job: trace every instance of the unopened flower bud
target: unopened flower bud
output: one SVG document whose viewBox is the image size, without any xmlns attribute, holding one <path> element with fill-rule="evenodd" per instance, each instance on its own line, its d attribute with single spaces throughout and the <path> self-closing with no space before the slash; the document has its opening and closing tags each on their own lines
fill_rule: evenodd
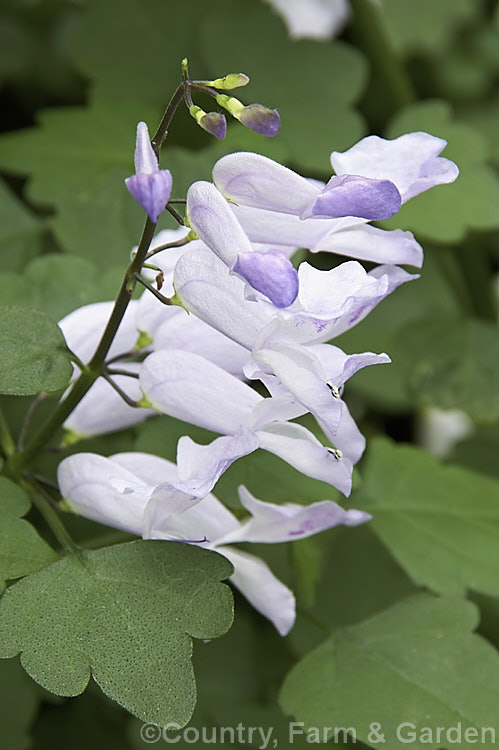
<svg viewBox="0 0 499 750">
<path fill-rule="evenodd" d="M 227 126 L 225 116 L 219 113 L 215 112 L 206 113 L 199 107 L 193 104 L 189 109 L 191 116 L 193 116 L 199 126 L 207 132 L 221 140 L 225 138 Z"/>
<path fill-rule="evenodd" d="M 249 83 L 250 79 L 248 76 L 242 73 L 232 73 L 220 78 L 216 79 L 209 84 L 215 88 L 225 90 L 229 90 L 245 86 Z"/>
<path fill-rule="evenodd" d="M 272 137 L 276 135 L 280 127 L 280 117 L 277 110 L 272 110 L 262 105 L 257 103 L 245 106 L 238 100 L 234 97 L 221 94 L 216 97 L 217 102 L 222 106 L 229 111 L 232 116 L 239 120 L 242 124 L 260 134 L 268 137 Z"/>
<path fill-rule="evenodd" d="M 134 159 L 136 174 L 126 179 L 125 184 L 130 193 L 146 212 L 151 220 L 156 224 L 160 214 L 164 209 L 169 199 L 172 186 L 172 177 L 170 171 L 159 169 L 158 161 L 151 144 L 147 127 L 144 122 L 140 122 L 137 127 L 136 145 Z"/>
</svg>

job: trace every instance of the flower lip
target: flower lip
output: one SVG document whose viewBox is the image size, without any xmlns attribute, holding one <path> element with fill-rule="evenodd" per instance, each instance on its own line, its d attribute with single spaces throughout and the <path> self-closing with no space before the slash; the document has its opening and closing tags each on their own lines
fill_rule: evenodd
<svg viewBox="0 0 499 750">
<path fill-rule="evenodd" d="M 316 217 L 339 218 L 346 216 L 353 216 L 369 220 L 383 220 L 389 218 L 398 212 L 401 206 L 401 196 L 396 186 L 390 180 L 368 178 L 356 175 L 345 174 L 331 177 L 325 188 L 320 192 L 311 208 L 302 213 L 300 218 Z"/>
<path fill-rule="evenodd" d="M 277 308 L 284 308 L 290 306 L 295 300 L 298 294 L 299 283 L 297 272 L 285 254 L 281 250 L 270 249 L 264 252 L 252 252 L 240 253 L 233 268 L 233 272 L 245 279 L 252 287 L 269 298 Z"/>
</svg>

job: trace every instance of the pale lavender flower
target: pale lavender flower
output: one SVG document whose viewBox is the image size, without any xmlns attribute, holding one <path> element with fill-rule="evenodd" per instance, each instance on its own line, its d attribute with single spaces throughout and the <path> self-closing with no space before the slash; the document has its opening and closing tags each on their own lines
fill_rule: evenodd
<svg viewBox="0 0 499 750">
<path fill-rule="evenodd" d="M 356 526 L 370 520 L 370 514 L 355 509 L 345 510 L 332 501 L 326 500 L 306 506 L 290 503 L 279 505 L 260 501 L 244 487 L 239 488 L 240 502 L 250 515 L 247 520 L 240 521 L 213 494 L 208 494 L 200 501 L 174 490 L 181 484 L 176 465 L 156 456 L 140 453 L 123 453 L 108 458 L 89 453 L 70 456 L 62 461 L 58 470 L 58 480 L 62 495 L 70 509 L 89 518 L 149 539 L 181 541 L 214 550 L 228 558 L 235 568 L 230 580 L 257 610 L 271 621 L 281 635 L 286 635 L 294 624 L 296 613 L 294 594 L 272 572 L 260 558 L 232 546 L 239 543 L 280 543 L 302 539 L 338 525 Z"/>
<path fill-rule="evenodd" d="M 287 257 L 279 248 L 268 248 L 267 252 L 256 253 L 248 238 L 224 198 L 212 183 L 199 181 L 190 186 L 187 196 L 187 212 L 189 223 L 202 241 L 225 263 L 230 270 L 237 274 L 255 289 L 265 295 L 278 307 L 286 307 L 295 300 L 298 289 L 298 279 L 296 271 Z"/>
<path fill-rule="evenodd" d="M 136 145 L 134 159 L 136 174 L 126 179 L 125 184 L 130 193 L 141 206 L 153 222 L 157 222 L 169 199 L 172 186 L 172 177 L 170 171 L 159 169 L 158 161 L 151 144 L 148 129 L 146 123 L 140 122 L 137 127 Z"/>
</svg>

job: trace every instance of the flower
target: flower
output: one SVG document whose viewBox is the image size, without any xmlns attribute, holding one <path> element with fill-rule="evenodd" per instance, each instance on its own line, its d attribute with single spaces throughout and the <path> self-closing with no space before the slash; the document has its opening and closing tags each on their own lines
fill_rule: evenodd
<svg viewBox="0 0 499 750">
<path fill-rule="evenodd" d="M 238 152 L 223 157 L 215 165 L 213 171 L 214 183 L 225 197 L 235 203 L 281 213 L 297 215 L 301 219 L 312 217 L 338 218 L 343 217 L 355 217 L 370 220 L 386 219 L 398 212 L 401 204 L 401 196 L 396 186 L 389 179 L 364 177 L 357 174 L 333 176 L 324 187 L 307 179 L 269 158 L 249 152 Z"/>
<path fill-rule="evenodd" d="M 302 426 L 288 421 L 304 413 L 303 406 L 288 399 L 262 397 L 252 388 L 199 355 L 179 350 L 154 352 L 147 358 L 141 368 L 139 382 L 146 399 L 145 403 L 161 412 L 223 435 L 207 445 L 198 445 L 185 435 L 179 441 L 177 451 L 178 471 L 182 481 L 194 483 L 197 492 L 210 491 L 220 476 L 235 460 L 260 448 L 275 454 L 304 474 L 335 486 L 345 495 L 350 494 L 352 466 L 349 456 L 350 445 L 346 444 L 343 453 L 324 447 L 311 432 Z"/>
<path fill-rule="evenodd" d="M 159 169 L 157 157 L 151 145 L 148 129 L 146 123 L 140 121 L 137 126 L 136 145 L 134 159 L 136 174 L 126 179 L 125 184 L 130 193 L 146 212 L 151 220 L 156 224 L 160 214 L 164 209 L 169 199 L 172 186 L 172 177 L 170 171 Z"/>
<path fill-rule="evenodd" d="M 278 543 L 302 539 L 338 525 L 356 526 L 370 520 L 369 514 L 355 509 L 345 510 L 332 501 L 326 500 L 306 506 L 290 503 L 278 505 L 261 501 L 242 486 L 238 490 L 241 503 L 251 516 L 242 523 L 211 493 L 195 504 L 177 494 L 174 499 L 166 493 L 168 487 L 179 483 L 176 465 L 159 457 L 141 453 L 123 453 L 107 458 L 93 454 L 77 454 L 64 459 L 59 466 L 58 479 L 62 496 L 72 510 L 92 519 L 149 539 L 180 541 L 215 550 L 229 559 L 235 568 L 230 579 L 255 608 L 271 621 L 281 635 L 286 635 L 295 622 L 295 600 L 292 592 L 277 578 L 263 560 L 231 546 L 238 543 Z"/>
<path fill-rule="evenodd" d="M 228 268 L 246 281 L 255 289 L 265 295 L 278 307 L 287 307 L 295 300 L 298 290 L 298 279 L 296 271 L 287 257 L 280 249 L 272 248 L 257 254 L 227 203 L 213 184 L 203 181 L 192 184 L 187 193 L 187 212 L 189 223 L 202 241 L 226 264 Z"/>
</svg>

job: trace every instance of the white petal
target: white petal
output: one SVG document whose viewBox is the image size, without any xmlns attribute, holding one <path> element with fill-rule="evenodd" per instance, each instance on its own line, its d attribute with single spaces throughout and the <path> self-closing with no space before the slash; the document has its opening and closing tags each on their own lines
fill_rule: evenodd
<svg viewBox="0 0 499 750">
<path fill-rule="evenodd" d="M 199 445 L 187 436 L 183 436 L 179 441 L 177 448 L 177 464 L 178 472 L 181 482 L 178 487 L 199 497 L 206 495 L 212 489 L 219 478 L 235 460 L 256 450 L 260 445 L 258 437 L 248 429 L 244 429 L 234 435 L 220 437 L 206 445 Z"/>
<path fill-rule="evenodd" d="M 346 23 L 350 14 L 350 9 L 347 0 L 267 0 L 271 6 L 275 8 L 286 22 L 290 36 L 294 38 L 307 38 L 325 40 L 337 35 Z"/>
<path fill-rule="evenodd" d="M 351 174 L 378 179 L 388 179 L 396 185 L 404 201 L 436 185 L 452 182 L 457 178 L 459 171 L 454 162 L 437 156 L 447 145 L 446 141 L 424 132 L 413 132 L 392 140 L 386 140 L 377 136 L 368 136 L 345 152 L 332 152 L 331 157 L 332 166 L 338 175 Z"/>
<path fill-rule="evenodd" d="M 242 370 L 249 357 L 248 350 L 193 315 L 187 313 L 184 309 L 177 308 L 182 314 L 167 321 L 159 327 L 154 338 L 154 350 L 182 349 L 202 356 L 237 377 L 242 377 Z"/>
<path fill-rule="evenodd" d="M 149 485 L 157 485 L 166 482 L 179 482 L 176 464 L 164 458 L 151 454 L 135 451 L 117 453 L 110 457 L 111 460 L 134 474 Z"/>
<path fill-rule="evenodd" d="M 366 441 L 352 417 L 345 402 L 342 401 L 342 411 L 339 424 L 335 434 L 332 440 L 336 448 L 342 452 L 344 458 L 350 460 L 352 464 L 356 464 L 360 459 L 365 449 Z M 326 434 L 326 427 L 320 418 L 317 418 L 318 423 Z"/>
<path fill-rule="evenodd" d="M 128 428 L 142 422 L 155 413 L 149 409 L 130 407 L 104 378 L 99 378 L 92 386 L 64 423 L 64 428 L 79 437 L 89 437 L 108 433 Z M 112 378 L 122 390 L 132 399 L 136 401 L 140 399 L 142 394 L 137 379 L 121 375 L 117 375 Z M 120 365 L 122 369 L 138 372 L 140 365 L 132 363 Z"/>
<path fill-rule="evenodd" d="M 61 494 L 73 510 L 93 520 L 141 536 L 143 512 L 155 487 L 149 486 L 138 477 L 109 459 L 102 456 L 89 453 L 83 453 L 70 456 L 62 461 L 58 468 L 58 480 Z M 121 492 L 117 487 L 121 485 Z"/>
<path fill-rule="evenodd" d="M 408 264 L 421 267 L 423 260 L 423 250 L 410 231 L 403 231 L 399 229 L 388 231 L 368 225 L 327 233 L 311 248 L 313 252 L 331 252 L 363 260 L 367 260 L 379 263 L 402 264 Z"/>
<path fill-rule="evenodd" d="M 253 355 L 255 361 L 267 367 L 304 407 L 315 416 L 320 418 L 327 427 L 326 433 L 330 438 L 334 435 L 339 424 L 342 408 L 339 399 L 334 398 L 327 384 L 329 378 L 325 375 L 320 361 L 308 347 L 277 345 L 271 348 L 258 350 Z"/>
<path fill-rule="evenodd" d="M 287 542 L 308 537 L 338 525 L 355 526 L 370 520 L 371 515 L 354 509 L 346 510 L 334 502 L 329 500 L 314 503 L 308 506 L 291 503 L 279 505 L 261 501 L 252 495 L 245 487 L 241 486 L 238 491 L 242 505 L 249 511 L 252 517 L 221 540 L 218 544 L 232 544 L 236 542 L 272 543 Z"/>
<path fill-rule="evenodd" d="M 337 457 L 321 444 L 310 431 L 298 424 L 282 423 L 274 423 L 257 432 L 262 448 L 280 457 L 299 471 L 311 477 L 328 483 L 335 487 L 347 496 L 350 494 L 351 484 L 352 465 L 349 459 Z"/>
<path fill-rule="evenodd" d="M 190 225 L 202 241 L 231 269 L 235 263 L 239 253 L 252 252 L 251 244 L 226 201 L 212 183 L 200 181 L 194 183 L 189 189 L 187 195 L 187 213 Z"/>
<path fill-rule="evenodd" d="M 386 364 L 392 362 L 386 353 L 378 354 L 370 352 L 348 355 L 339 348 L 328 344 L 320 344 L 318 345 L 312 345 L 308 348 L 320 361 L 324 372 L 327 379 L 331 381 L 337 387 L 343 386 L 349 378 L 361 369 L 368 366 L 379 364 Z"/>
<path fill-rule="evenodd" d="M 58 324 L 62 331 L 69 347 L 85 364 L 90 360 L 101 338 L 114 306 L 114 302 L 101 302 L 92 304 L 79 308 L 63 318 Z M 136 301 L 131 301 L 127 309 L 109 352 L 110 357 L 132 349 L 137 338 L 137 331 L 135 325 Z"/>
<path fill-rule="evenodd" d="M 136 174 L 152 174 L 158 171 L 159 168 L 157 159 L 152 147 L 147 126 L 145 122 L 139 122 L 137 126 L 136 137 L 136 145 L 134 157 L 134 161 Z"/>
<path fill-rule="evenodd" d="M 238 529 L 240 524 L 236 517 L 212 494 L 208 494 L 203 500 L 181 514 L 170 514 L 159 496 L 153 497 L 147 507 L 146 515 L 145 538 L 168 538 L 210 544 L 214 543 L 217 539 Z"/>
<path fill-rule="evenodd" d="M 230 580 L 241 592 L 254 608 L 270 620 L 282 636 L 286 635 L 293 626 L 296 616 L 294 595 L 285 585 L 274 576 L 267 564 L 257 557 L 230 547 L 221 547 L 216 550 L 227 557 L 234 566 L 235 572 Z"/>
<path fill-rule="evenodd" d="M 344 217 L 337 219 L 315 219 L 311 218 L 303 221 L 296 215 L 261 209 L 241 204 L 230 206 L 252 243 L 261 243 L 265 248 L 274 247 L 289 246 L 294 248 L 301 247 L 315 251 L 316 246 L 326 237 L 345 228 L 364 224 L 366 220 L 353 217 Z"/>
<path fill-rule="evenodd" d="M 226 198 L 243 205 L 291 214 L 300 214 L 313 204 L 320 190 L 303 177 L 269 158 L 250 152 L 240 152 L 227 155 L 216 163 L 213 170 L 213 178 L 216 185 Z"/>
<path fill-rule="evenodd" d="M 208 324 L 238 343 L 250 350 L 258 333 L 275 315 L 275 309 L 270 303 L 249 301 L 244 298 L 245 283 L 241 279 L 230 273 L 225 265 L 211 253 L 195 250 L 180 259 L 175 268 L 174 281 L 177 294 L 186 308 Z"/>
<path fill-rule="evenodd" d="M 222 434 L 236 434 L 242 425 L 247 424 L 253 410 L 262 397 L 247 385 L 199 355 L 178 350 L 156 352 L 149 356 L 142 365 L 140 376 L 140 385 L 146 397 L 156 409 L 176 418 Z"/>
</svg>

